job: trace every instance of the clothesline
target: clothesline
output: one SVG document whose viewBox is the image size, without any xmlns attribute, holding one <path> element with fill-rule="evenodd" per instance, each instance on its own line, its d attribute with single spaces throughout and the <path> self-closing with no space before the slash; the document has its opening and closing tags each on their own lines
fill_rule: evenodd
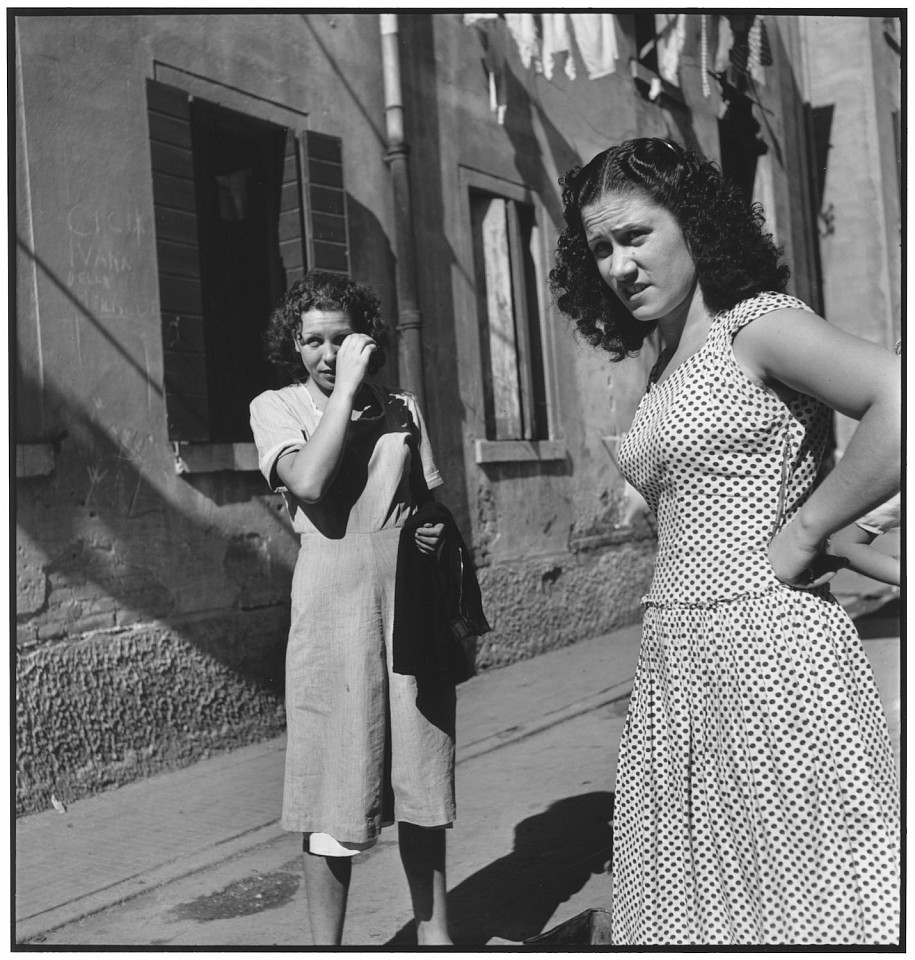
<svg viewBox="0 0 915 960">
<path fill-rule="evenodd" d="M 551 81 L 559 63 L 569 80 L 576 80 L 578 71 L 573 42 L 590 81 L 614 74 L 620 53 L 616 15 L 608 13 L 505 13 L 465 13 L 463 23 L 477 29 L 485 51 L 484 62 L 488 75 L 491 107 L 501 125 L 507 109 L 505 75 L 508 37 L 514 45 L 523 67 L 535 70 Z M 754 16 L 746 42 L 736 43 L 727 16 L 702 14 L 700 39 L 703 95 L 709 98 L 709 20 L 714 19 L 717 25 L 714 71 L 720 73 L 730 70 L 751 74 L 758 84 L 764 82 L 762 67 L 772 63 L 764 16 Z M 655 14 L 655 36 L 638 55 L 643 56 L 653 48 L 656 53 L 659 79 L 678 87 L 680 60 L 687 36 L 687 14 Z"/>
</svg>

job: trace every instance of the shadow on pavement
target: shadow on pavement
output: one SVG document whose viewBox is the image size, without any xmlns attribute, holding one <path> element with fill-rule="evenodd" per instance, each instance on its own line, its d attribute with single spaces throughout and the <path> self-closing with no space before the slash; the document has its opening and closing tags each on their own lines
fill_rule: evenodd
<svg viewBox="0 0 915 960">
<path fill-rule="evenodd" d="M 595 792 L 562 799 L 553 804 L 544 812 L 521 821 L 515 828 L 515 845 L 511 853 L 495 861 L 457 885 L 448 895 L 449 923 L 452 938 L 462 946 L 479 946 L 496 937 L 517 942 L 539 934 L 560 905 L 582 889 L 593 875 L 608 872 L 611 859 L 613 793 Z M 417 944 L 413 922 L 403 927 L 387 942 L 388 946 Z M 590 906 L 601 907 L 608 904 L 595 903 Z"/>
<path fill-rule="evenodd" d="M 901 625 L 900 618 L 900 599 L 896 597 L 877 609 L 855 619 L 855 625 L 862 640 L 882 638 L 899 637 Z"/>
</svg>

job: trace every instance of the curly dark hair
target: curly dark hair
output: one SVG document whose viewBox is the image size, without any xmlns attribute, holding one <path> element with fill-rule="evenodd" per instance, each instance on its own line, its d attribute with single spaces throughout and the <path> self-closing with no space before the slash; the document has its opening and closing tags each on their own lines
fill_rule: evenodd
<svg viewBox="0 0 915 960">
<path fill-rule="evenodd" d="M 636 354 L 657 324 L 636 321 L 600 276 L 585 237 L 581 216 L 582 208 L 609 192 L 638 193 L 668 210 L 680 226 L 693 261 L 705 305 L 715 314 L 748 297 L 764 291 L 785 291 L 790 270 L 781 260 L 781 250 L 765 230 L 762 206 L 748 201 L 740 190 L 725 179 L 716 164 L 669 141 L 656 138 L 639 138 L 621 143 L 598 154 L 583 167 L 573 167 L 560 181 L 566 226 L 559 239 L 549 283 L 559 309 L 576 323 L 579 334 L 592 345 L 608 351 L 615 362 Z"/>
<path fill-rule="evenodd" d="M 350 316 L 354 332 L 369 334 L 379 347 L 372 355 L 369 370 L 374 374 L 385 362 L 385 348 L 389 345 L 390 332 L 381 315 L 379 298 L 369 288 L 340 275 L 313 269 L 292 285 L 270 316 L 264 336 L 267 358 L 293 380 L 305 381 L 307 374 L 294 344 L 294 336 L 300 329 L 303 313 L 313 309 L 329 311 L 337 310 L 344 311 Z"/>
</svg>

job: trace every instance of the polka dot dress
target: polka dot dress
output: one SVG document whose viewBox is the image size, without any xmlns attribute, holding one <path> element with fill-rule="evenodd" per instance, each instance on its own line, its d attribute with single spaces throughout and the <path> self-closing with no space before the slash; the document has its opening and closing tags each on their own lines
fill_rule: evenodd
<svg viewBox="0 0 915 960">
<path fill-rule="evenodd" d="M 655 576 L 646 598 L 642 647 L 619 758 L 614 821 L 612 933 L 616 945 L 890 944 L 898 941 L 899 891 L 898 791 L 893 753 L 873 673 L 853 624 L 826 588 L 810 592 L 781 585 L 770 569 L 766 548 L 772 535 L 802 504 L 816 476 L 830 415 L 822 403 L 798 394 L 787 404 L 752 381 L 737 364 L 731 347 L 735 333 L 748 322 L 781 306 L 809 310 L 801 302 L 782 294 L 761 294 L 716 317 L 705 345 L 646 393 L 620 451 L 621 467 L 658 515 L 659 548 Z"/>
</svg>

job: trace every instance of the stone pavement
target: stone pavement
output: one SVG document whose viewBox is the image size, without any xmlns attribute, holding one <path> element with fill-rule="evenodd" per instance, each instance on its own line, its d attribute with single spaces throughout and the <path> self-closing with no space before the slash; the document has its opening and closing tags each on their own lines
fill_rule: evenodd
<svg viewBox="0 0 915 960">
<path fill-rule="evenodd" d="M 291 946 L 307 944 L 298 837 L 281 830 L 277 822 L 285 739 L 276 738 L 77 802 L 64 813 L 50 811 L 18 820 L 16 844 L 16 942 L 52 945 Z M 609 823 L 616 754 L 637 657 L 639 628 L 634 626 L 473 678 L 459 688 L 457 777 L 459 820 L 449 835 L 449 900 L 453 933 L 466 945 L 517 943 L 590 907 L 608 904 Z M 376 847 L 356 859 L 344 944 L 404 946 L 410 943 L 409 898 L 399 863 L 395 831 L 387 829 Z M 861 622 L 866 649 L 877 674 L 898 757 L 900 726 L 898 605 L 869 613 Z M 867 612 L 886 591 L 848 576 L 838 592 L 852 613 Z"/>
</svg>

